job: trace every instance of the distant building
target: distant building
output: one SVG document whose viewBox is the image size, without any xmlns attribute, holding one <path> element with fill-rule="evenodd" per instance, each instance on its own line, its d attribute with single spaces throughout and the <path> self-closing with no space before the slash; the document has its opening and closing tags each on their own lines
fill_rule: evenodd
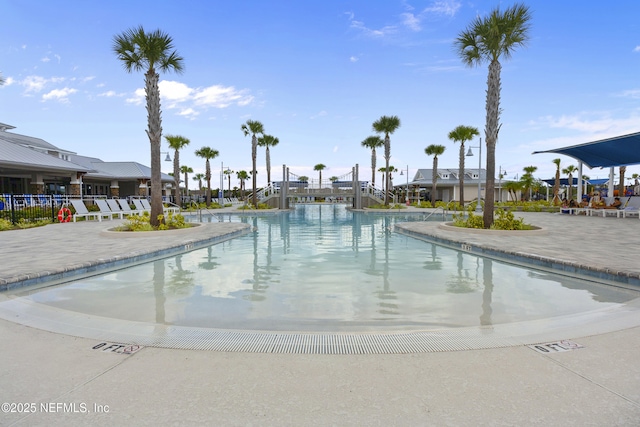
<svg viewBox="0 0 640 427">
<path fill-rule="evenodd" d="M 398 194 L 404 194 L 408 187 L 410 200 L 415 201 L 418 197 L 422 200 L 429 200 L 432 186 L 433 169 L 418 169 L 412 180 L 401 184 L 397 179 L 398 175 L 395 176 L 396 181 L 394 188 Z M 437 173 L 436 200 L 440 200 L 445 202 L 454 201 L 459 201 L 460 194 L 459 175 L 459 169 L 438 169 Z M 465 203 L 477 199 L 478 195 L 478 183 L 480 183 L 481 189 L 481 198 L 485 199 L 486 174 L 486 170 L 482 169 L 465 169 L 464 178 L 464 191 Z M 496 182 L 496 197 L 499 186 Z"/>
<path fill-rule="evenodd" d="M 82 156 L 70 151 L 59 148 L 39 138 L 8 132 L 16 127 L 0 123 L 0 194 L 56 194 L 82 196 L 89 195 L 93 196 L 100 195 L 111 197 L 125 198 L 129 196 L 148 196 L 150 192 L 151 168 L 135 162 L 105 162 L 99 159 Z M 173 177 L 163 173 L 160 178 L 166 188 L 174 182 Z"/>
</svg>

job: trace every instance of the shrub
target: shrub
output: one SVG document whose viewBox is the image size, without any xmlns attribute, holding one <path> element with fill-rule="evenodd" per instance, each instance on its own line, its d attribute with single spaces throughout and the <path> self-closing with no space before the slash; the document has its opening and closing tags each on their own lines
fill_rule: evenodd
<svg viewBox="0 0 640 427">
<path fill-rule="evenodd" d="M 452 218 L 453 220 L 453 225 L 457 227 L 468 228 L 475 228 L 480 229 L 484 228 L 484 221 L 482 215 L 474 215 L 472 211 L 468 211 L 468 217 L 465 217 L 465 213 L 458 214 L 454 214 Z"/>
<path fill-rule="evenodd" d="M 178 229 L 191 227 L 191 225 L 185 222 L 182 215 L 169 212 L 167 216 L 159 215 L 158 218 L 161 222 L 159 226 L 155 229 L 150 223 L 150 216 L 148 212 L 145 212 L 141 215 L 133 215 L 129 216 L 124 224 L 116 229 L 119 231 L 131 231 L 135 232 L 142 231 L 168 230 L 173 229 Z"/>
</svg>

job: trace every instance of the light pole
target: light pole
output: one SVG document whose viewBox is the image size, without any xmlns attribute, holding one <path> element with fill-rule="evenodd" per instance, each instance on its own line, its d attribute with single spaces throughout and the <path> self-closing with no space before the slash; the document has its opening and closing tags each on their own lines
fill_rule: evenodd
<svg viewBox="0 0 640 427">
<path fill-rule="evenodd" d="M 219 198 L 219 203 L 221 207 L 224 207 L 224 173 L 225 169 L 223 163 L 224 162 L 221 162 L 220 181 L 220 188 L 218 196 Z M 229 170 L 228 166 L 226 169 Z"/>
<path fill-rule="evenodd" d="M 475 210 L 476 213 L 482 213 L 481 198 L 481 158 L 482 138 L 480 138 L 480 142 L 479 146 L 470 146 L 466 156 L 473 156 L 472 148 L 478 148 L 479 150 L 478 159 L 479 157 L 478 180 L 478 187 L 477 204 Z"/>
<path fill-rule="evenodd" d="M 504 176 L 508 173 L 500 168 L 502 167 L 500 165 L 499 168 L 499 202 L 502 202 L 501 193 L 502 190 L 501 185 L 501 181 L 503 177 Z"/>
<path fill-rule="evenodd" d="M 410 205 L 409 196 L 408 184 L 409 182 L 409 168 L 407 164 L 406 173 L 406 205 L 408 206 Z M 401 170 L 400 173 L 401 177 L 404 174 L 404 170 Z"/>
</svg>

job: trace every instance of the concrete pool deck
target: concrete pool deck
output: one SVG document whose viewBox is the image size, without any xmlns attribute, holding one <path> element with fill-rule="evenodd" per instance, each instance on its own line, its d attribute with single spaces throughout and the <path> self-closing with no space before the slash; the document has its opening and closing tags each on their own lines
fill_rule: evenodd
<svg viewBox="0 0 640 427">
<path fill-rule="evenodd" d="M 48 332 L 0 319 L 0 397 L 23 413 L 0 413 L 0 425 L 75 425 L 102 422 L 135 425 L 159 424 L 192 425 L 488 425 L 637 425 L 640 418 L 640 327 L 635 327 L 593 336 L 566 336 L 585 347 L 567 352 L 540 353 L 526 346 L 466 351 L 401 354 L 344 355 L 274 354 L 165 349 L 146 347 L 131 355 L 93 349 L 99 341 Z M 637 251 L 640 246 L 640 220 L 531 213 L 521 213 L 527 222 L 544 227 L 547 232 L 538 236 L 483 236 L 439 229 L 437 223 L 420 223 L 414 231 L 480 248 L 509 248 L 509 252 L 527 254 L 634 275 L 640 273 Z M 113 239 L 100 233 L 119 221 L 51 225 L 40 229 L 0 232 L 1 280 L 26 274 L 37 274 L 67 265 L 109 259 L 140 250 L 138 239 Z M 140 247 L 161 250 L 176 244 L 174 239 L 151 238 Z M 35 413 L 24 414 L 24 403 L 35 403 Z"/>
</svg>

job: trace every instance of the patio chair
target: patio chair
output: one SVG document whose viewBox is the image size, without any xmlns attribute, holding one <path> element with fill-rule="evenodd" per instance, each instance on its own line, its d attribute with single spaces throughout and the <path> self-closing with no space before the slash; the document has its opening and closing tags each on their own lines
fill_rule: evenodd
<svg viewBox="0 0 640 427">
<path fill-rule="evenodd" d="M 167 214 L 168 212 L 179 213 L 180 209 L 176 206 L 172 207 L 167 207 L 163 205 L 163 214 Z M 151 207 L 150 202 L 146 199 L 140 199 L 140 201 L 145 210 L 151 212 Z"/>
<path fill-rule="evenodd" d="M 76 218 L 85 218 L 89 219 L 93 217 L 97 218 L 100 223 L 102 219 L 101 213 L 97 212 L 89 212 L 86 206 L 82 200 L 78 199 L 69 199 L 76 212 L 73 216 L 73 222 L 76 222 Z"/>
<path fill-rule="evenodd" d="M 136 208 L 136 210 L 141 213 L 145 212 L 149 212 L 149 214 L 151 210 L 150 206 L 147 208 L 143 205 L 142 200 L 144 199 L 134 199 L 132 200 Z"/>
<path fill-rule="evenodd" d="M 640 209 L 636 207 L 631 206 L 630 208 L 629 206 L 619 211 L 622 213 L 623 218 L 632 217 L 639 217 L 640 219 Z"/>
<path fill-rule="evenodd" d="M 120 210 L 116 212 L 112 211 L 107 202 L 105 199 L 95 199 L 94 201 L 100 210 L 101 215 L 107 216 L 110 220 L 112 220 L 114 214 L 118 216 L 119 220 L 123 218 L 122 211 Z"/>
<path fill-rule="evenodd" d="M 129 208 L 127 212 L 122 208 L 116 199 L 107 199 L 106 202 L 111 211 L 115 213 L 119 213 L 120 217 L 121 218 L 126 215 L 128 216 L 133 214 L 133 213 Z"/>
<path fill-rule="evenodd" d="M 118 202 L 122 210 L 125 215 L 141 215 L 142 211 L 138 210 L 137 208 L 134 210 L 132 209 L 126 199 L 119 199 Z"/>
</svg>

